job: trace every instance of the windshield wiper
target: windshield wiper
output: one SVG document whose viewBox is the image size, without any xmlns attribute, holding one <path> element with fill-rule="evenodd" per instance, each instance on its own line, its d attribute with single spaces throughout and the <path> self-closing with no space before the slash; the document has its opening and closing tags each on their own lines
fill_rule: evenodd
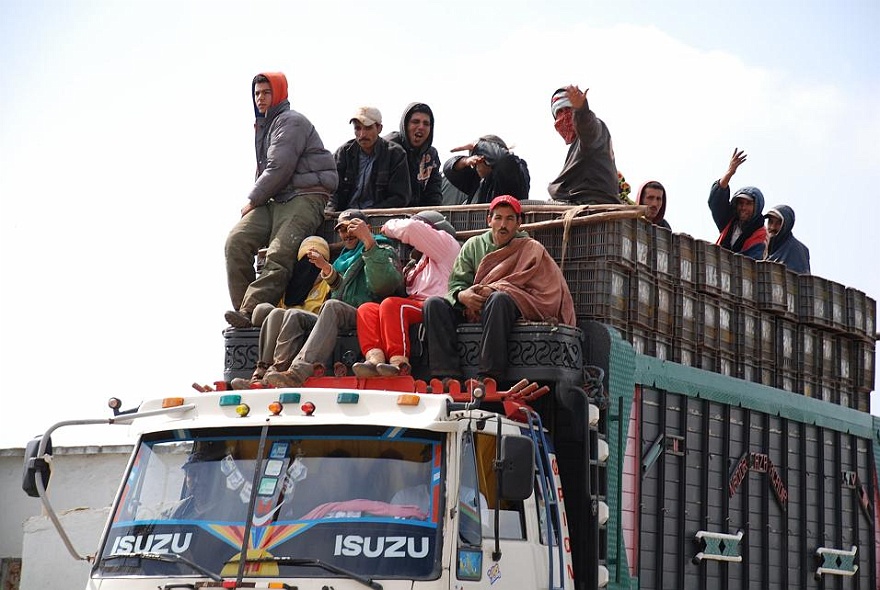
<svg viewBox="0 0 880 590">
<path fill-rule="evenodd" d="M 183 564 L 208 577 L 217 582 L 223 582 L 223 578 L 200 565 L 192 561 L 177 554 L 172 553 L 164 554 L 144 552 L 135 552 L 131 553 L 115 554 L 102 558 L 101 562 L 124 558 L 137 558 L 168 563 Z"/>
<path fill-rule="evenodd" d="M 383 586 L 377 582 L 368 577 L 357 574 L 351 571 L 321 560 L 314 558 L 298 558 L 269 556 L 252 559 L 247 559 L 247 563 L 256 562 L 269 562 L 281 565 L 305 567 L 317 567 L 332 573 L 335 573 L 356 581 L 374 590 L 382 590 Z"/>
</svg>

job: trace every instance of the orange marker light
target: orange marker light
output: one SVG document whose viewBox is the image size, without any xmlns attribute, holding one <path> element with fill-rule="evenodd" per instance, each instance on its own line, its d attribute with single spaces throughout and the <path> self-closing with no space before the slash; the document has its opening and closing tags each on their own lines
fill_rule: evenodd
<svg viewBox="0 0 880 590">
<path fill-rule="evenodd" d="M 420 402 L 420 396 L 413 394 L 400 394 L 397 399 L 397 404 L 403 406 L 418 406 Z"/>
<path fill-rule="evenodd" d="M 184 398 L 180 397 L 173 397 L 171 398 L 164 398 L 162 402 L 162 407 L 165 408 L 176 407 L 184 405 Z"/>
<path fill-rule="evenodd" d="M 268 404 L 268 409 L 271 414 L 276 416 L 280 414 L 283 410 L 283 406 L 279 401 L 275 401 Z"/>
</svg>

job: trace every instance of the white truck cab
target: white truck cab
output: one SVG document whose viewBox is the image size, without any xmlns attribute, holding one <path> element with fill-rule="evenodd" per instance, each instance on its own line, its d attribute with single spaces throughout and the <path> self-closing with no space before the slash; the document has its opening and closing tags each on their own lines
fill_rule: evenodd
<svg viewBox="0 0 880 590">
<path fill-rule="evenodd" d="M 97 551 L 87 586 L 88 590 L 216 588 L 383 589 L 571 589 L 575 587 L 567 522 L 556 458 L 536 412 L 516 409 L 516 421 L 477 402 L 457 402 L 445 394 L 414 393 L 409 379 L 397 378 L 408 392 L 338 388 L 267 389 L 242 392 L 217 391 L 148 401 L 135 411 L 117 414 L 110 422 L 130 425 L 138 439 Z M 25 479 L 53 515 L 45 490 L 48 478 L 45 457 L 51 450 L 50 435 L 57 427 L 96 421 L 81 421 L 58 424 L 30 446 Z M 72 554 L 80 558 L 59 529 Z"/>
</svg>

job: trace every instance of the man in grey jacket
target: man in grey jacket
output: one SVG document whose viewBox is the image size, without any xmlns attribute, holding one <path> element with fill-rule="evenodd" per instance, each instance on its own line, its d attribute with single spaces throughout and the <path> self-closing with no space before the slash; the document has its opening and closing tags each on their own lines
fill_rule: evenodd
<svg viewBox="0 0 880 590">
<path fill-rule="evenodd" d="M 338 176 L 333 155 L 325 149 L 315 128 L 306 117 L 290 108 L 287 81 L 283 73 L 261 73 L 252 80 L 252 92 L 255 115 L 256 182 L 241 212 L 241 218 L 229 234 L 225 247 L 228 287 L 234 309 L 225 313 L 226 320 L 235 328 L 250 327 L 253 310 L 261 302 L 276 304 L 284 295 L 300 244 L 305 237 L 316 234 L 323 220 L 323 210 L 338 184 Z M 258 277 L 254 268 L 254 257 L 262 247 L 268 247 L 264 266 Z"/>
</svg>

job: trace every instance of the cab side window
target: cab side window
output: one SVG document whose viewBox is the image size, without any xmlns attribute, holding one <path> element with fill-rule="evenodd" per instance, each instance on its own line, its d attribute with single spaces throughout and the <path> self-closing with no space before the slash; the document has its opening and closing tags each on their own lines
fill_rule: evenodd
<svg viewBox="0 0 880 590">
<path fill-rule="evenodd" d="M 482 537 L 481 515 L 479 501 L 479 483 L 477 475 L 475 446 L 473 433 L 469 431 L 464 433 L 462 441 L 461 466 L 459 492 L 458 510 L 460 515 L 459 536 L 460 544 L 476 546 L 481 545 Z"/>
</svg>

